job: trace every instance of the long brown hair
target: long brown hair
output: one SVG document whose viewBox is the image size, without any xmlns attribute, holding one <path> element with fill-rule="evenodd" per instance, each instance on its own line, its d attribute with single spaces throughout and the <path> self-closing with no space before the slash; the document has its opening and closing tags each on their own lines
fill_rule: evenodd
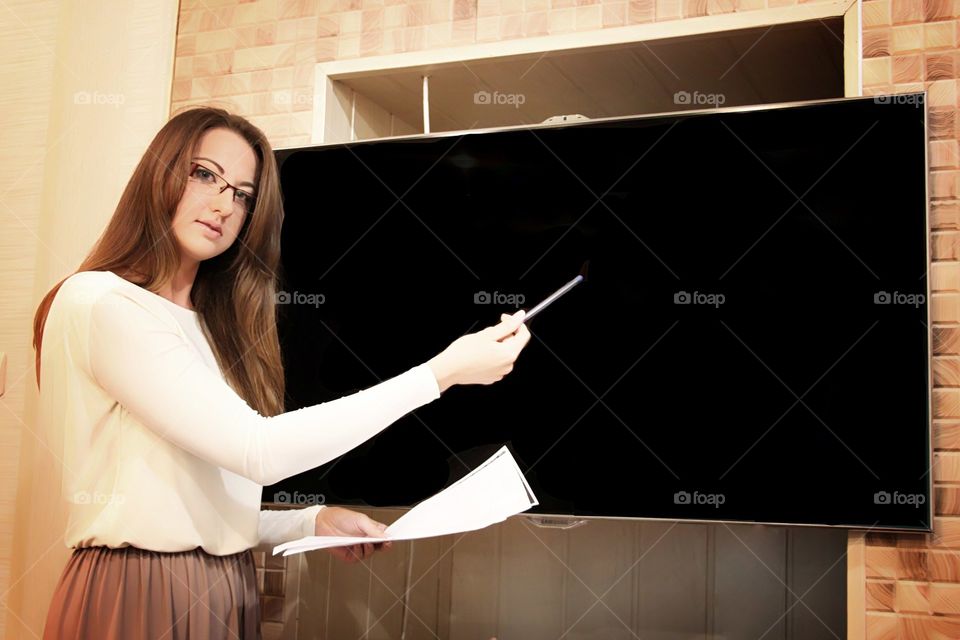
<svg viewBox="0 0 960 640">
<path fill-rule="evenodd" d="M 224 253 L 201 262 L 191 291 L 191 301 L 227 383 L 253 408 L 265 416 L 283 413 L 285 386 L 276 322 L 275 296 L 279 269 L 280 230 L 283 216 L 277 168 L 270 144 L 263 132 L 243 118 L 212 106 L 186 109 L 169 120 L 152 140 L 125 189 L 110 222 L 77 271 L 110 271 L 156 293 L 176 273 L 181 256 L 176 239 L 170 232 L 176 209 L 185 189 L 190 160 L 204 134 L 212 128 L 226 128 L 239 134 L 251 145 L 257 158 L 256 201 L 254 212 L 247 216 L 235 241 Z M 33 339 L 38 389 L 43 331 L 50 307 L 63 279 L 45 295 L 35 314 Z"/>
</svg>

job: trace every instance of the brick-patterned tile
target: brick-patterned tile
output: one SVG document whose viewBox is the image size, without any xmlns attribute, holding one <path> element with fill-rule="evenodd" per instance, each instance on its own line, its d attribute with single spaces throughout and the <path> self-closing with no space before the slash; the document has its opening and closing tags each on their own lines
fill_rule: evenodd
<svg viewBox="0 0 960 640">
<path fill-rule="evenodd" d="M 339 15 L 328 15 L 317 18 L 317 25 L 316 38 L 322 38 L 340 35 L 340 30 Z"/>
<path fill-rule="evenodd" d="M 477 15 L 477 0 L 453 0 L 453 21 L 476 19 Z M 527 5 L 534 4 L 526 9 L 528 11 L 546 11 L 548 8 L 548 0 L 525 0 Z"/>
<path fill-rule="evenodd" d="M 451 38 L 454 45 L 470 44 L 476 42 L 476 19 L 468 19 L 464 20 L 454 21 L 452 25 L 452 31 Z"/>
<path fill-rule="evenodd" d="M 931 247 L 931 251 L 933 260 L 955 260 L 959 258 L 958 243 L 960 243 L 960 234 L 954 231 L 937 231 L 933 233 Z M 933 316 L 935 321 L 947 321 L 937 316 Z"/>
<path fill-rule="evenodd" d="M 361 33 L 368 33 L 374 31 L 382 31 L 384 28 L 384 8 L 375 8 L 361 11 L 360 24 L 360 29 Z"/>
<path fill-rule="evenodd" d="M 733 13 L 737 11 L 737 5 L 736 0 L 707 0 L 707 11 L 708 15 L 719 15 Z M 773 6 L 773 2 L 778 0 L 768 0 L 768 6 Z M 794 4 L 794 0 L 786 0 L 790 5 Z"/>
<path fill-rule="evenodd" d="M 953 0 L 924 0 L 923 5 L 924 21 L 931 22 L 950 19 L 956 16 L 956 11 Z"/>
<path fill-rule="evenodd" d="M 386 30 L 401 28 L 412 23 L 411 16 L 418 11 L 421 15 L 425 15 L 425 4 L 407 5 L 387 4 L 379 7 L 365 6 L 361 11 L 361 31 L 365 30 L 370 31 L 374 24 L 379 20 L 379 29 Z M 416 24 L 422 24 L 423 20 L 418 20 Z"/>
<path fill-rule="evenodd" d="M 960 417 L 960 390 L 955 389 L 935 388 L 932 393 L 934 416 L 940 418 L 951 417 L 949 418 Z M 938 455 L 949 456 L 956 456 L 956 458 L 949 457 L 935 465 L 935 478 L 940 477 L 942 481 L 960 478 L 960 454 L 953 454 L 944 452 Z M 933 294 L 934 305 L 939 300 L 954 306 L 960 301 L 960 294 Z M 948 465 L 946 469 L 940 469 L 944 464 Z"/>
<path fill-rule="evenodd" d="M 866 585 L 866 606 L 867 610 L 876 611 L 892 611 L 896 583 L 893 581 L 883 581 L 868 579 Z"/>
<path fill-rule="evenodd" d="M 684 8 L 683 17 L 695 17 L 707 15 L 707 0 L 684 0 Z"/>
<path fill-rule="evenodd" d="M 682 15 L 682 0 L 656 0 L 655 7 L 655 21 L 661 21 L 679 19 Z"/>
<path fill-rule="evenodd" d="M 411 26 L 403 29 L 402 40 L 402 51 L 410 51 L 423 49 L 426 39 L 425 30 L 425 26 Z"/>
<path fill-rule="evenodd" d="M 872 58 L 886 56 L 890 55 L 890 47 L 889 42 L 890 34 L 890 30 L 885 28 L 879 29 L 872 29 L 865 31 L 862 35 L 862 54 L 864 58 Z"/>
<path fill-rule="evenodd" d="M 934 199 L 956 199 L 958 195 L 958 188 L 957 183 L 960 173 L 956 170 L 937 170 L 930 173 L 930 197 Z"/>
<path fill-rule="evenodd" d="M 627 16 L 627 2 L 614 2 L 612 3 L 604 3 L 602 6 L 602 26 L 605 28 L 622 26 L 626 24 Z"/>
<path fill-rule="evenodd" d="M 960 553 L 953 551 L 940 551 L 934 550 L 929 552 L 928 559 L 928 564 L 931 581 L 942 582 L 960 582 Z"/>
<path fill-rule="evenodd" d="M 338 45 L 337 58 L 354 58 L 359 56 L 360 52 L 360 35 L 343 35 L 338 38 Z"/>
<path fill-rule="evenodd" d="M 935 512 L 938 515 L 955 516 L 960 516 L 960 487 L 954 486 L 935 486 Z"/>
<path fill-rule="evenodd" d="M 917 581 L 925 581 L 929 579 L 929 574 L 927 566 L 927 551 L 924 549 L 898 549 L 899 567 L 898 578 L 901 579 Z M 924 547 L 927 543 L 924 539 Z"/>
<path fill-rule="evenodd" d="M 960 420 L 943 419 L 945 420 L 933 420 L 933 429 L 934 447 L 939 450 L 956 450 L 960 451 Z M 936 356 L 935 359 L 941 357 L 954 357 L 952 356 Z M 935 337 L 938 329 L 934 329 Z"/>
<path fill-rule="evenodd" d="M 626 19 L 629 24 L 635 24 L 655 21 L 656 4 L 654 0 L 629 0 L 627 7 L 627 12 Z"/>
<path fill-rule="evenodd" d="M 924 13 L 923 0 L 891 0 L 891 14 L 893 24 L 902 24 L 923 22 Z"/>
<path fill-rule="evenodd" d="M 540 11 L 533 13 L 524 13 L 521 18 L 522 22 L 522 32 L 524 37 L 529 37 L 545 35 L 549 33 L 548 20 L 548 11 Z M 598 5 L 596 9 L 601 9 Z"/>
<path fill-rule="evenodd" d="M 925 57 L 925 79 L 931 81 L 953 79 L 957 77 L 955 67 L 955 55 L 952 51 L 948 53 L 943 53 L 927 54 Z"/>
<path fill-rule="evenodd" d="M 448 21 L 447 22 L 435 23 L 426 25 L 425 30 L 425 48 L 438 48 L 448 46 L 452 44 L 452 23 Z M 514 16 L 522 19 L 523 15 Z"/>
<path fill-rule="evenodd" d="M 920 582 L 899 581 L 896 586 L 896 590 L 894 600 L 894 610 L 898 612 L 909 613 L 930 613 L 929 594 L 929 584 Z"/>
<path fill-rule="evenodd" d="M 960 357 L 952 356 L 935 356 L 933 360 L 933 380 L 936 387 L 955 387 L 960 386 Z"/>
<path fill-rule="evenodd" d="M 934 453 L 934 482 L 960 482 L 960 452 L 955 452 L 943 451 Z M 935 396 L 948 393 L 960 396 L 960 392 L 953 389 L 934 389 Z M 955 396 L 951 396 L 951 403 L 953 398 Z"/>
<path fill-rule="evenodd" d="M 931 316 L 938 322 L 960 322 L 960 294 L 933 294 L 931 298 Z M 933 390 L 934 409 L 934 417 L 957 417 L 958 405 L 955 395 L 951 395 L 951 391 L 945 389 Z"/>
<path fill-rule="evenodd" d="M 186 79 L 174 80 L 172 86 L 172 92 L 171 97 L 172 101 L 178 101 L 190 99 L 191 95 L 192 80 L 188 78 Z"/>
<path fill-rule="evenodd" d="M 931 609 L 934 613 L 945 614 L 960 614 L 960 584 L 933 583 L 930 585 L 929 600 Z M 960 629 L 960 621 L 958 621 L 958 629 Z"/>
<path fill-rule="evenodd" d="M 946 139 L 956 139 L 956 109 L 937 107 L 928 107 L 928 131 L 930 138 L 935 140 Z"/>
<path fill-rule="evenodd" d="M 899 550 L 926 550 L 929 546 L 929 535 L 922 533 L 903 533 L 901 534 L 895 534 L 896 540 L 896 545 Z M 903 570 L 897 577 L 903 577 L 906 575 L 912 575 Z"/>
<path fill-rule="evenodd" d="M 934 517 L 934 531 L 931 546 L 937 549 L 956 549 L 960 548 L 960 518 L 948 517 Z"/>
<path fill-rule="evenodd" d="M 924 48 L 928 51 L 937 49 L 954 48 L 958 45 L 956 37 L 957 31 L 953 21 L 930 23 L 924 25 Z"/>
<path fill-rule="evenodd" d="M 955 640 L 960 637 L 960 619 L 941 616 L 903 615 L 898 618 L 898 633 L 897 640 Z"/>
<path fill-rule="evenodd" d="M 383 55 L 384 33 L 382 30 L 374 30 L 363 33 L 360 37 L 360 56 Z"/>
<path fill-rule="evenodd" d="M 871 85 L 887 85 L 891 83 L 892 79 L 892 59 L 889 57 L 881 57 L 879 58 L 869 58 L 862 61 L 863 82 L 866 90 Z"/>
<path fill-rule="evenodd" d="M 875 578 L 896 579 L 900 572 L 899 563 L 900 562 L 898 550 L 892 547 L 867 545 L 865 548 L 865 564 L 866 576 L 869 578 Z"/>
<path fill-rule="evenodd" d="M 892 0 L 864 0 L 862 3 L 862 20 L 864 28 L 883 26 L 888 26 L 892 24 L 891 9 L 891 4 Z"/>
<path fill-rule="evenodd" d="M 905 25 L 903 26 L 894 26 L 891 30 L 891 48 L 894 53 L 901 53 L 918 52 L 923 49 L 923 25 Z"/>
<path fill-rule="evenodd" d="M 957 80 L 949 79 L 951 80 L 941 80 L 930 82 L 927 87 L 928 93 L 927 102 L 932 107 L 943 107 L 954 108 L 957 103 Z"/>
<path fill-rule="evenodd" d="M 500 34 L 500 16 L 495 17 L 488 17 L 478 18 L 476 25 L 476 40 L 479 42 L 486 42 L 499 40 Z M 569 31 L 573 30 L 573 9 L 563 9 L 565 10 L 549 11 L 550 17 L 562 11 L 568 12 L 569 18 Z M 548 17 L 548 25 L 550 20 Z"/>
<path fill-rule="evenodd" d="M 477 18 L 499 16 L 499 0 L 478 0 L 477 7 Z M 548 8 L 553 8 L 549 6 L 552 3 L 548 0 Z"/>
<path fill-rule="evenodd" d="M 942 140 L 938 141 L 931 141 L 929 144 L 930 157 L 929 155 L 930 167 L 933 169 L 941 169 L 958 168 L 958 163 L 960 150 L 957 140 Z"/>
<path fill-rule="evenodd" d="M 923 78 L 923 56 L 914 54 L 904 56 L 900 55 L 894 56 L 892 63 L 893 82 L 899 84 L 915 82 L 920 82 Z"/>
<path fill-rule="evenodd" d="M 899 640 L 897 627 L 898 623 L 897 617 L 888 613 L 868 612 L 866 616 L 866 640 Z"/>
<path fill-rule="evenodd" d="M 502 16 L 500 24 L 500 35 L 501 39 L 508 39 L 522 37 L 522 15 L 509 15 L 507 16 Z"/>
<path fill-rule="evenodd" d="M 933 350 L 935 354 L 952 355 L 960 354 L 960 328 L 954 327 L 941 327 L 936 325 L 932 328 L 933 344 Z M 942 421 L 941 424 L 950 425 L 951 421 Z"/>
<path fill-rule="evenodd" d="M 598 4 L 594 5 L 584 6 L 577 7 L 575 13 L 575 23 L 577 31 L 581 31 L 596 30 L 602 28 L 602 6 Z M 652 8 L 651 10 L 651 20 L 652 18 Z"/>
</svg>

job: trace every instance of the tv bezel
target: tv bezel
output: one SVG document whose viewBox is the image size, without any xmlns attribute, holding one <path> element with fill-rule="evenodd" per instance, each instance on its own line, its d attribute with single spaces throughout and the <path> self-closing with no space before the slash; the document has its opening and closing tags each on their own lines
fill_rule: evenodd
<svg viewBox="0 0 960 640">
<path fill-rule="evenodd" d="M 932 533 L 935 519 L 933 470 L 934 460 L 933 431 L 933 328 L 931 314 L 931 243 L 929 171 L 929 112 L 927 98 L 928 91 L 922 91 L 898 94 L 883 94 L 724 107 L 660 112 L 569 121 L 454 130 L 396 136 L 388 136 L 340 142 L 318 143 L 305 146 L 274 148 L 274 155 L 279 171 L 288 156 L 295 152 L 317 149 L 350 147 L 375 143 L 442 139 L 458 136 L 517 131 L 566 128 L 591 124 L 638 120 L 773 110 L 871 100 L 878 104 L 883 100 L 898 102 L 918 99 L 922 110 L 924 130 L 924 223 L 925 227 L 926 335 L 927 357 L 926 380 L 926 432 L 928 469 L 927 473 L 926 518 L 928 527 L 864 526 L 857 524 L 795 523 L 743 520 L 683 518 L 677 519 L 636 516 L 606 516 L 538 513 L 532 514 L 521 513 L 513 517 L 524 517 L 539 527 L 567 529 L 596 520 L 667 522 L 702 524 L 760 525 L 765 526 L 818 528 L 868 532 Z M 404 512 L 412 507 L 365 507 L 354 505 L 343 505 L 348 508 Z M 283 503 L 263 501 L 265 505 L 290 506 Z"/>
</svg>

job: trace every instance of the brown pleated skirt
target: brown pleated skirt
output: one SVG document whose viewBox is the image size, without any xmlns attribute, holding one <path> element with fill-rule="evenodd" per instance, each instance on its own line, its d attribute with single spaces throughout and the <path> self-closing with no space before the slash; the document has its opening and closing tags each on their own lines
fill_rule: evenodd
<svg viewBox="0 0 960 640">
<path fill-rule="evenodd" d="M 106 639 L 192 640 L 223 639 L 259 640 L 259 614 L 255 567 L 251 550 L 225 556 L 210 555 L 200 549 L 175 553 L 155 552 L 132 547 L 113 549 L 105 547 L 91 547 L 74 550 L 61 576 L 48 612 L 43 640 Z"/>
</svg>

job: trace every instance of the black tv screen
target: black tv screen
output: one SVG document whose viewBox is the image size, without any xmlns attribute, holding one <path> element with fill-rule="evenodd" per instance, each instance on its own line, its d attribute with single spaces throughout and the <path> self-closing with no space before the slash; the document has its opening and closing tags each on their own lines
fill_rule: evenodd
<svg viewBox="0 0 960 640">
<path fill-rule="evenodd" d="M 494 385 L 456 386 L 342 457 L 266 489 L 265 501 L 410 507 L 453 482 L 507 443 L 540 502 L 533 514 L 823 525 L 926 531 L 931 526 L 930 363 L 926 135 L 924 93 L 634 117 L 397 138 L 277 151 L 285 209 L 279 325 L 290 409 L 322 402 L 374 385 L 430 358 L 459 336 L 497 322 L 501 313 L 531 307 L 586 268 L 587 279 L 529 323 L 533 337 L 508 376 Z"/>
</svg>

